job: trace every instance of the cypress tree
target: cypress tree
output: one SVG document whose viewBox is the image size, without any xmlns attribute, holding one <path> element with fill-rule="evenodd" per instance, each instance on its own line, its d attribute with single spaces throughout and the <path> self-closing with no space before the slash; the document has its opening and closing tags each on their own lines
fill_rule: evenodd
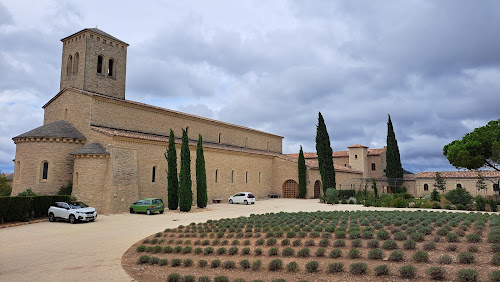
<svg viewBox="0 0 500 282">
<path fill-rule="evenodd" d="M 399 191 L 399 187 L 402 183 L 403 177 L 403 169 L 401 164 L 400 155 L 397 142 L 394 131 L 390 115 L 388 115 L 388 121 L 387 123 L 388 127 L 387 140 L 386 163 L 386 170 L 385 168 L 386 175 L 387 179 L 388 177 L 389 186 L 394 189 L 393 192 Z"/>
<path fill-rule="evenodd" d="M 175 210 L 178 208 L 179 198 L 179 186 L 177 172 L 177 157 L 175 143 L 175 138 L 174 133 L 172 129 L 170 129 L 169 141 L 169 145 L 167 150 L 164 154 L 168 164 L 167 178 L 168 182 L 168 208 L 171 210 Z"/>
<path fill-rule="evenodd" d="M 300 148 L 298 160 L 298 178 L 299 196 L 297 197 L 302 198 L 302 199 L 306 197 L 307 188 L 306 185 L 306 166 L 302 146 L 300 146 Z"/>
<path fill-rule="evenodd" d="M 330 188 L 336 189 L 335 174 L 333 163 L 333 155 L 330 143 L 329 137 L 325 123 L 321 113 L 319 111 L 316 139 L 316 148 L 318 159 L 319 169 L 322 181 L 324 195 L 326 195 L 326 189 Z"/>
<path fill-rule="evenodd" d="M 181 164 L 179 178 L 179 206 L 181 212 L 188 212 L 191 210 L 192 200 L 192 186 L 190 166 L 190 155 L 188 139 L 186 131 L 183 129 L 182 141 L 181 150 Z"/>
<path fill-rule="evenodd" d="M 207 190 L 206 173 L 204 156 L 203 149 L 202 141 L 202 137 L 200 134 L 197 146 L 196 165 L 196 174 L 197 200 L 197 204 L 198 208 L 205 208 L 207 205 Z"/>
</svg>

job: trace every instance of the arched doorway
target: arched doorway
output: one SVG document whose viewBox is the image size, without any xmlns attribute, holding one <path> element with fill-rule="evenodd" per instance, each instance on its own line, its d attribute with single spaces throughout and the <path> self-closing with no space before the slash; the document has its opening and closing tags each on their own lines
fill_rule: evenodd
<svg viewBox="0 0 500 282">
<path fill-rule="evenodd" d="M 298 198 L 299 191 L 298 190 L 298 183 L 295 181 L 290 179 L 284 182 L 282 188 L 283 186 L 283 197 L 286 198 Z"/>
<path fill-rule="evenodd" d="M 319 198 L 320 194 L 321 186 L 321 181 L 319 180 L 317 180 L 314 185 L 314 197 L 315 199 Z"/>
</svg>

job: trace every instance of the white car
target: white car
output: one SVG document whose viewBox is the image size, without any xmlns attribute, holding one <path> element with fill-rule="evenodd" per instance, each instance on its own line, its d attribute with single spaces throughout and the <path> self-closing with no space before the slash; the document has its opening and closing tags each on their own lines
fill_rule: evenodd
<svg viewBox="0 0 500 282">
<path fill-rule="evenodd" d="M 229 202 L 230 204 L 237 203 L 242 203 L 248 205 L 249 203 L 254 204 L 255 204 L 255 200 L 256 202 L 254 195 L 250 192 L 240 192 L 235 194 L 229 198 Z"/>
<path fill-rule="evenodd" d="M 97 217 L 97 213 L 95 208 L 88 206 L 82 202 L 73 201 L 71 202 L 57 202 L 49 208 L 48 213 L 50 222 L 54 222 L 59 219 L 66 220 L 73 224 L 79 221 L 94 221 Z"/>
</svg>

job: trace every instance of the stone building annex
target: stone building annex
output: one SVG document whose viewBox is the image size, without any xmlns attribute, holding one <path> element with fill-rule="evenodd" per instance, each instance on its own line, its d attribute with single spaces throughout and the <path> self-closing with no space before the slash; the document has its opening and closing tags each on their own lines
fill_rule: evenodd
<svg viewBox="0 0 500 282">
<path fill-rule="evenodd" d="M 44 105 L 44 121 L 42 126 L 13 138 L 16 148 L 12 196 L 30 188 L 39 195 L 56 194 L 60 187 L 73 182 L 73 196 L 97 208 L 100 213 L 116 213 L 128 211 L 129 204 L 142 197 L 160 197 L 166 200 L 167 192 L 166 161 L 164 157 L 170 129 L 174 131 L 179 154 L 182 129 L 187 130 L 190 141 L 192 179 L 195 179 L 195 160 L 196 143 L 199 134 L 203 135 L 207 177 L 208 198 L 226 198 L 239 191 L 251 191 L 260 199 L 272 193 L 287 197 L 298 197 L 297 154 L 282 154 L 282 137 L 277 135 L 249 128 L 141 103 L 125 99 L 126 62 L 128 44 L 96 28 L 88 28 L 62 39 L 63 45 L 60 91 Z M 385 166 L 385 148 L 373 149 L 358 144 L 349 147 L 347 151 L 333 153 L 338 189 L 363 188 L 368 178 L 382 179 Z M 307 173 L 307 198 L 317 198 L 322 191 L 317 159 L 314 153 L 307 153 L 306 157 Z M 196 193 L 195 180 L 192 193 Z"/>
</svg>

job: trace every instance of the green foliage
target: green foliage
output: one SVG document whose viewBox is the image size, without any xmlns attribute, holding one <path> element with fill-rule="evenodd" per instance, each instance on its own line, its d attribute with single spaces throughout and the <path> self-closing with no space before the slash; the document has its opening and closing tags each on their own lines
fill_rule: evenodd
<svg viewBox="0 0 500 282">
<path fill-rule="evenodd" d="M 478 281 L 479 275 L 478 271 L 477 271 L 473 269 L 462 269 L 457 273 L 457 277 L 458 281 L 463 282 L 473 282 Z"/>
<path fill-rule="evenodd" d="M 482 196 L 478 196 L 474 198 L 475 202 L 475 207 L 477 211 L 485 211 L 486 209 L 486 200 Z"/>
<path fill-rule="evenodd" d="M 475 257 L 474 254 L 467 252 L 463 252 L 458 255 L 458 261 L 461 263 L 466 264 L 470 264 L 474 262 L 475 261 Z"/>
<path fill-rule="evenodd" d="M 10 196 L 12 191 L 12 187 L 6 183 L 6 176 L 0 172 L 0 196 Z"/>
<path fill-rule="evenodd" d="M 389 269 L 387 265 L 379 265 L 375 267 L 374 270 L 376 276 L 384 276 L 389 274 Z"/>
<path fill-rule="evenodd" d="M 443 192 L 446 190 L 446 183 L 445 179 L 441 176 L 439 172 L 436 172 L 435 178 L 435 182 L 433 186 L 436 187 L 434 188 Z"/>
<path fill-rule="evenodd" d="M 489 205 L 492 212 L 497 212 L 498 210 L 498 205 L 496 201 L 492 199 L 491 198 L 488 202 L 488 206 Z"/>
<path fill-rule="evenodd" d="M 297 272 L 299 271 L 299 267 L 297 263 L 293 261 L 289 263 L 288 263 L 286 267 L 288 272 Z"/>
<path fill-rule="evenodd" d="M 440 195 L 437 189 L 436 188 L 434 189 L 433 190 L 431 194 L 431 200 L 434 201 L 440 201 Z"/>
<path fill-rule="evenodd" d="M 182 135 L 181 156 L 181 164 L 179 176 L 179 206 L 181 212 L 190 212 L 193 198 L 192 191 L 191 170 L 190 165 L 191 161 L 190 158 L 189 143 L 187 133 L 183 128 L 182 132 L 183 136 Z"/>
<path fill-rule="evenodd" d="M 283 263 L 281 259 L 274 259 L 269 263 L 268 268 L 271 271 L 278 271 L 282 269 L 283 267 Z"/>
<path fill-rule="evenodd" d="M 144 256 L 140 256 L 138 260 L 139 265 L 140 264 L 144 264 L 149 263 L 150 259 L 150 257 L 146 255 L 142 255 Z"/>
<path fill-rule="evenodd" d="M 352 263 L 350 266 L 350 273 L 356 275 L 361 275 L 366 273 L 368 269 L 368 267 L 366 263 Z"/>
<path fill-rule="evenodd" d="M 471 195 L 465 188 L 461 187 L 457 187 L 457 188 L 452 190 L 447 193 L 446 192 L 445 198 L 449 200 L 451 203 L 456 205 L 460 204 L 466 206 L 464 205 L 470 204 L 472 200 L 472 196 Z"/>
<path fill-rule="evenodd" d="M 20 197 L 33 197 L 37 196 L 32 190 L 31 188 L 27 189 L 25 191 L 21 192 L 16 196 Z"/>
<path fill-rule="evenodd" d="M 369 259 L 378 260 L 379 260 L 383 259 L 384 255 L 383 251 L 380 249 L 373 249 L 369 251 L 368 256 Z"/>
<path fill-rule="evenodd" d="M 451 264 L 452 262 L 453 261 L 451 256 L 447 255 L 441 255 L 438 260 L 438 263 L 441 264 Z"/>
<path fill-rule="evenodd" d="M 500 266 L 500 253 L 495 253 L 492 258 L 491 262 L 493 265 Z"/>
<path fill-rule="evenodd" d="M 374 192 L 375 199 L 376 198 L 378 198 L 378 191 L 376 183 L 374 179 L 372 177 L 372 185 Z"/>
<path fill-rule="evenodd" d="M 427 252 L 421 251 L 417 251 L 413 256 L 413 261 L 420 263 L 421 262 L 429 262 L 429 254 Z"/>
<path fill-rule="evenodd" d="M 73 184 L 70 180 L 67 185 L 61 186 L 58 192 L 57 191 L 57 195 L 71 195 L 72 193 Z"/>
<path fill-rule="evenodd" d="M 230 281 L 228 277 L 226 276 L 217 276 L 214 278 L 214 282 L 228 282 Z"/>
<path fill-rule="evenodd" d="M 335 173 L 333 163 L 333 154 L 330 143 L 330 139 L 328 133 L 323 117 L 321 113 L 319 113 L 316 137 L 316 148 L 318 159 L 319 168 L 323 189 L 325 195 L 328 188 L 336 188 Z"/>
<path fill-rule="evenodd" d="M 303 153 L 302 145 L 300 148 L 298 160 L 298 181 L 299 196 L 297 197 L 304 199 L 306 196 L 307 191 L 306 174 L 306 170 L 307 170 Z"/>
<path fill-rule="evenodd" d="M 489 278 L 491 282 L 500 282 L 500 270 L 495 270 L 497 271 L 493 271 L 488 274 L 488 278 Z"/>
<path fill-rule="evenodd" d="M 487 125 L 474 129 L 474 131 L 466 134 L 461 140 L 456 140 L 444 146 L 443 153 L 451 164 L 457 168 L 478 169 L 486 166 L 496 170 L 500 170 L 499 166 L 500 162 L 500 119 L 490 121 Z"/>
<path fill-rule="evenodd" d="M 197 144 L 196 165 L 196 176 L 197 198 L 197 204 L 198 208 L 205 208 L 207 205 L 207 187 L 206 172 L 202 137 L 203 136 L 199 135 L 199 139 Z"/>
<path fill-rule="evenodd" d="M 167 282 L 182 282 L 183 280 L 181 275 L 177 273 L 173 273 L 169 274 L 167 278 Z"/>
<path fill-rule="evenodd" d="M 326 199 L 327 203 L 332 203 L 330 204 L 337 203 L 339 199 L 338 198 L 339 193 L 338 190 L 332 188 L 328 188 L 326 191 Z"/>
<path fill-rule="evenodd" d="M 66 195 L 57 195 L 55 196 L 45 196 L 23 197 L 15 196 L 17 197 L 0 197 L 0 222 L 6 222 L 27 221 L 30 219 L 46 217 L 47 215 L 47 211 L 51 205 L 58 201 L 70 201 L 75 199 L 74 197 Z"/>
<path fill-rule="evenodd" d="M 327 266 L 327 273 L 332 274 L 339 273 L 344 271 L 344 264 L 340 262 L 335 262 L 337 263 L 332 263 Z"/>
<path fill-rule="evenodd" d="M 410 265 L 406 265 L 399 268 L 399 271 L 400 277 L 407 279 L 411 279 L 415 278 L 416 274 L 416 269 L 414 266 Z"/>
<path fill-rule="evenodd" d="M 399 150 L 393 127 L 390 115 L 388 115 L 388 120 L 387 124 L 388 128 L 387 137 L 386 162 L 386 167 L 385 171 L 389 185 L 392 189 L 393 192 L 397 192 L 402 183 L 403 175 L 403 169 L 401 163 Z"/>
<path fill-rule="evenodd" d="M 169 145 L 167 150 L 164 155 L 167 161 L 168 169 L 167 173 L 168 187 L 168 208 L 171 210 L 175 210 L 178 208 L 179 200 L 179 187 L 177 171 L 177 156 L 175 144 L 175 138 L 174 133 L 172 129 L 170 129 L 169 141 Z"/>
</svg>

